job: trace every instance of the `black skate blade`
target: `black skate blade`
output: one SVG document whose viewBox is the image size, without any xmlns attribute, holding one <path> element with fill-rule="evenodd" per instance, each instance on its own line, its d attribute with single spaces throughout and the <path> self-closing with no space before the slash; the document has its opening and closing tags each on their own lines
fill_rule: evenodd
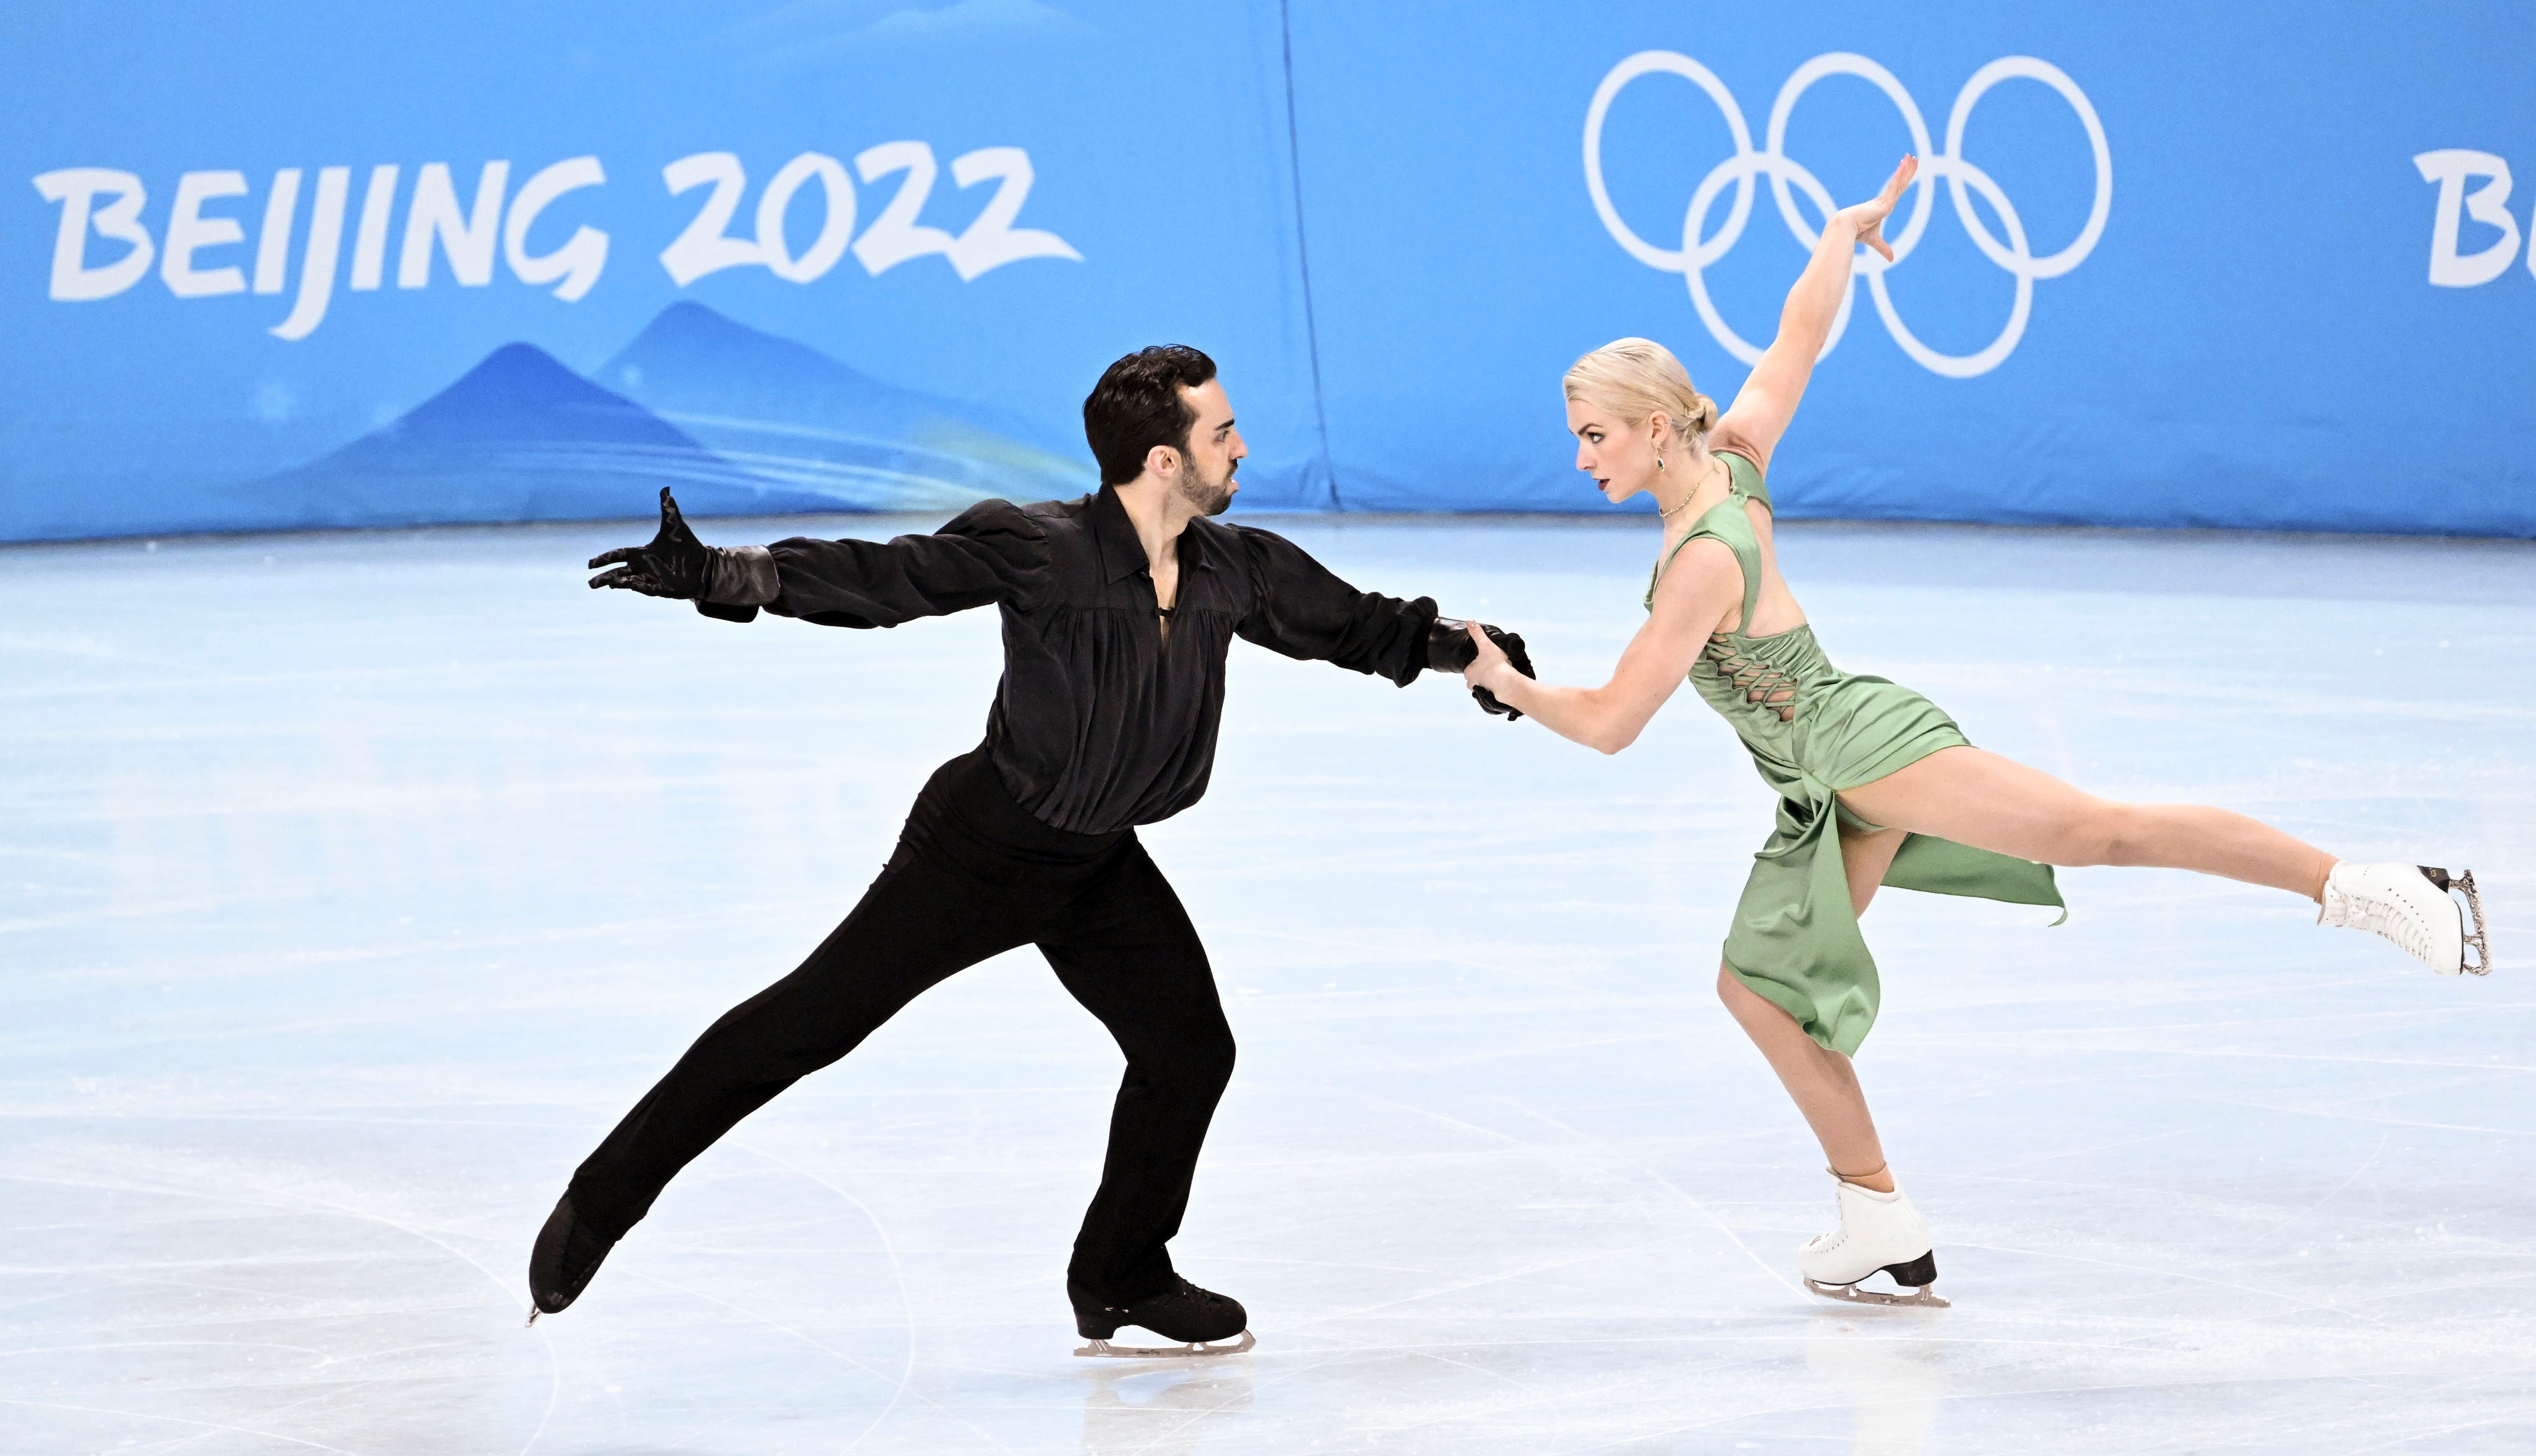
<svg viewBox="0 0 2536 1456">
<path fill-rule="evenodd" d="M 1253 1335 L 1245 1329 L 1236 1341 L 1211 1344 L 1195 1342 L 1164 1347 L 1152 1347 L 1112 1345 L 1108 1339 L 1096 1339 L 1072 1353 L 1079 1358 L 1114 1359 L 1201 1359 L 1234 1355 L 1249 1351 L 1256 1344 Z"/>
</svg>

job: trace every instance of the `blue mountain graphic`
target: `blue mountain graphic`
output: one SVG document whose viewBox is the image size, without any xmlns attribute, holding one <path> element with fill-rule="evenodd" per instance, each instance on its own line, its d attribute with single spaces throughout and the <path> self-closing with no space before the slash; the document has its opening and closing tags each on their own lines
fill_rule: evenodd
<svg viewBox="0 0 2536 1456">
<path fill-rule="evenodd" d="M 370 527 L 465 521 L 575 520 L 637 517 L 651 513 L 660 486 L 673 486 L 683 509 L 698 516 L 839 510 L 850 506 L 829 494 L 787 487 L 728 461 L 641 406 L 591 383 L 538 348 L 518 343 L 502 346 L 451 386 L 390 424 L 311 463 L 238 487 L 261 524 L 288 527 Z"/>
<path fill-rule="evenodd" d="M 881 383 L 804 345 L 741 325 L 698 302 L 680 301 L 666 309 L 594 378 L 656 412 L 711 450 L 769 481 L 874 510 L 955 509 L 988 495 L 1026 500 L 1083 493 L 1098 484 L 1090 466 L 1024 444 L 1028 429 L 990 411 Z"/>
</svg>

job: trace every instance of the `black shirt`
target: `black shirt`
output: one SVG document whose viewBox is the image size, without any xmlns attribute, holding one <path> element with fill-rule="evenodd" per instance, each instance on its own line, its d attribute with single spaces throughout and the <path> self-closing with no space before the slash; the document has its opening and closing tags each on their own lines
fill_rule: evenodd
<svg viewBox="0 0 2536 1456">
<path fill-rule="evenodd" d="M 1198 801 L 1207 788 L 1219 732 L 1228 650 L 1234 635 L 1293 658 L 1325 661 L 1406 685 L 1422 670 L 1435 603 L 1357 592 L 1286 539 L 1268 532 L 1203 518 L 1190 521 L 1178 540 L 1179 586 L 1166 635 L 1144 547 L 1113 488 L 1084 497 L 1019 506 L 1000 500 L 982 501 L 932 535 L 906 535 L 885 542 L 792 538 L 771 544 L 774 598 L 748 593 L 771 611 L 824 625 L 870 628 L 995 603 L 1001 610 L 1005 667 L 987 723 L 985 746 L 1007 791 L 1033 816 L 1056 829 L 1095 835 L 1165 819 Z M 745 619 L 726 605 L 713 614 Z"/>
</svg>

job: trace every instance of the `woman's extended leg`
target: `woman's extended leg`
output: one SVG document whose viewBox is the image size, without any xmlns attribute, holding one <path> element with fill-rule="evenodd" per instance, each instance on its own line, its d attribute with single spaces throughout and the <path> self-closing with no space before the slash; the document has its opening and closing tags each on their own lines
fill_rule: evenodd
<svg viewBox="0 0 2536 1456">
<path fill-rule="evenodd" d="M 1775 1071 L 1821 1144 L 1830 1168 L 1843 1179 L 1882 1192 L 1892 1192 L 1894 1183 L 1850 1057 L 1817 1045 L 1786 1011 L 1755 993 L 1721 963 L 1718 988 L 1721 999 Z M 1905 836 L 1897 829 L 1866 834 L 1841 834 L 1841 850 L 1855 911 L 1863 915 Z"/>
<path fill-rule="evenodd" d="M 2319 900 L 2335 857 L 2248 816 L 2202 805 L 2124 803 L 2098 798 L 2038 770 L 1978 748 L 1959 746 L 1939 750 L 1873 783 L 1840 792 L 1853 811 L 1876 823 L 2055 865 L 2118 865 L 2183 868 L 2276 888 Z"/>
</svg>

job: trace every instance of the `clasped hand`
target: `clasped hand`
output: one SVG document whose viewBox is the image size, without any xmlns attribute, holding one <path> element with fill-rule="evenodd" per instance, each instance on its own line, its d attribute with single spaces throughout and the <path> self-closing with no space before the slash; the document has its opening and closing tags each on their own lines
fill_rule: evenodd
<svg viewBox="0 0 2536 1456">
<path fill-rule="evenodd" d="M 1525 715 L 1504 700 L 1498 692 L 1517 677 L 1534 678 L 1536 674 L 1522 636 L 1476 621 L 1468 621 L 1457 624 L 1467 633 L 1473 646 L 1473 657 L 1462 668 L 1462 675 L 1479 705 L 1490 714 L 1505 716 L 1509 721 L 1518 721 Z"/>
</svg>

